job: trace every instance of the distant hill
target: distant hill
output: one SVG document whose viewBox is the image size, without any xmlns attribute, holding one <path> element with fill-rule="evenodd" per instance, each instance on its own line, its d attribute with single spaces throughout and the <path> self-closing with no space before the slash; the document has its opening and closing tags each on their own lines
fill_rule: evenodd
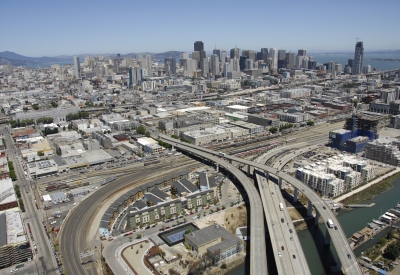
<svg viewBox="0 0 400 275">
<path fill-rule="evenodd" d="M 62 55 L 53 57 L 46 57 L 48 56 L 40 57 L 32 57 L 24 56 L 13 52 L 7 51 L 3 51 L 5 52 L 0 52 L 0 65 L 8 64 L 9 63 L 15 66 L 22 66 L 33 65 L 43 63 L 53 63 L 69 61 L 72 63 L 73 61 L 73 56 Z M 163 61 L 165 57 L 166 58 L 176 58 L 178 61 L 182 56 L 183 52 L 179 51 L 170 51 L 162 53 L 155 53 L 145 52 L 139 54 L 147 55 L 151 55 L 153 60 Z M 111 57 L 109 58 L 114 58 L 117 54 L 92 54 L 92 56 L 96 56 L 101 55 Z M 82 63 L 84 58 L 85 58 L 87 54 L 81 54 L 77 56 L 79 56 Z M 138 53 L 132 53 L 128 54 L 134 59 Z M 127 55 L 122 55 L 123 57 Z"/>
</svg>

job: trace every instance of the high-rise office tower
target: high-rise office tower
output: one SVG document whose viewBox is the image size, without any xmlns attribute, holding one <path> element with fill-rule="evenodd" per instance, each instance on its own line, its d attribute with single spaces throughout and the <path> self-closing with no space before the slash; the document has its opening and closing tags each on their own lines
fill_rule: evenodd
<svg viewBox="0 0 400 275">
<path fill-rule="evenodd" d="M 348 64 L 347 65 L 351 68 L 353 68 L 354 64 L 354 59 L 348 59 Z"/>
<path fill-rule="evenodd" d="M 199 51 L 197 52 L 204 51 L 204 45 L 202 41 L 195 41 L 194 46 L 194 51 Z"/>
<path fill-rule="evenodd" d="M 201 66 L 202 76 L 207 77 L 209 72 L 209 63 L 208 58 L 203 58 L 201 62 Z"/>
<path fill-rule="evenodd" d="M 196 41 L 194 44 L 194 51 L 198 51 L 200 54 L 200 60 L 201 60 L 206 57 L 206 54 L 204 50 L 204 45 L 202 41 Z"/>
<path fill-rule="evenodd" d="M 240 57 L 240 49 L 236 47 L 230 50 L 230 57 L 231 59 L 235 58 L 239 59 Z"/>
<path fill-rule="evenodd" d="M 221 60 L 220 60 L 223 65 L 226 61 L 227 54 L 226 50 L 222 50 L 221 53 Z"/>
<path fill-rule="evenodd" d="M 267 63 L 268 55 L 268 49 L 266 48 L 261 48 L 261 51 L 263 58 L 262 58 L 264 63 Z"/>
<path fill-rule="evenodd" d="M 367 65 L 363 67 L 363 72 L 364 74 L 368 74 L 371 73 L 372 70 L 370 65 Z"/>
<path fill-rule="evenodd" d="M 246 60 L 249 58 L 246 56 L 240 56 L 239 63 L 240 71 L 246 70 L 245 69 Z"/>
<path fill-rule="evenodd" d="M 152 68 L 152 60 L 151 55 L 146 55 L 146 64 L 145 69 L 146 67 L 148 71 L 148 75 L 151 76 L 152 76 L 152 72 L 151 74 Z"/>
<path fill-rule="evenodd" d="M 278 66 L 278 53 L 276 48 L 270 48 L 269 51 L 268 58 L 271 58 L 271 63 L 270 72 L 274 71 L 275 72 L 277 70 Z"/>
<path fill-rule="evenodd" d="M 170 58 L 171 62 L 170 60 L 171 73 L 175 75 L 176 73 L 176 58 Z"/>
<path fill-rule="evenodd" d="M 239 59 L 235 58 L 231 58 L 233 59 L 230 59 L 230 65 L 231 71 L 238 72 L 240 71 L 240 68 Z"/>
<path fill-rule="evenodd" d="M 113 58 L 114 73 L 118 74 L 119 72 L 119 60 L 120 59 L 116 58 L 114 60 Z"/>
<path fill-rule="evenodd" d="M 306 56 L 306 49 L 299 49 L 298 51 L 298 55 L 301 56 Z"/>
<path fill-rule="evenodd" d="M 256 61 L 261 61 L 262 64 L 263 62 L 263 56 L 262 52 L 257 52 L 256 55 Z"/>
<path fill-rule="evenodd" d="M 212 75 L 214 76 L 219 75 L 219 57 L 217 55 L 213 54 L 212 56 L 211 54 L 210 61 L 210 70 Z"/>
<path fill-rule="evenodd" d="M 242 52 L 241 56 L 244 56 L 249 57 L 249 54 L 250 50 L 242 50 Z"/>
<path fill-rule="evenodd" d="M 187 53 L 183 53 L 182 55 L 182 59 L 188 59 L 189 58 L 189 54 Z"/>
<path fill-rule="evenodd" d="M 74 73 L 75 79 L 80 79 L 80 63 L 79 58 L 78 56 L 74 56 Z"/>
<path fill-rule="evenodd" d="M 137 85 L 139 85 L 140 86 L 142 82 L 142 77 L 143 75 L 142 68 L 138 67 L 130 67 L 129 70 L 129 87 L 131 88 Z"/>
<path fill-rule="evenodd" d="M 227 77 L 228 72 L 231 72 L 231 68 L 230 63 L 224 63 L 223 72 L 224 77 Z"/>
<path fill-rule="evenodd" d="M 278 50 L 278 60 L 282 60 L 286 59 L 286 50 Z"/>
<path fill-rule="evenodd" d="M 200 52 L 198 51 L 193 51 L 192 54 L 192 59 L 197 61 L 197 67 L 195 68 L 199 68 L 200 66 L 200 59 L 201 61 Z"/>
<path fill-rule="evenodd" d="M 165 58 L 164 61 L 164 71 L 166 75 L 170 75 L 171 73 L 171 69 L 170 58 Z"/>
<path fill-rule="evenodd" d="M 218 50 L 215 44 L 215 47 L 213 51 L 213 55 L 214 54 L 218 55 L 220 63 L 221 61 L 221 52 L 219 48 Z"/>
<path fill-rule="evenodd" d="M 294 53 L 290 52 L 291 53 L 287 53 L 286 56 L 286 68 L 288 68 L 289 69 L 294 67 Z"/>
<path fill-rule="evenodd" d="M 354 62 L 352 69 L 353 74 L 360 74 L 362 73 L 363 53 L 364 53 L 363 42 L 359 41 L 361 42 L 357 42 L 355 47 Z"/>
<path fill-rule="evenodd" d="M 245 70 L 252 70 L 253 68 L 253 60 L 251 59 L 246 59 L 245 62 Z"/>
<path fill-rule="evenodd" d="M 256 59 L 256 52 L 251 50 L 248 52 L 248 58 L 252 60 L 254 62 Z"/>
</svg>

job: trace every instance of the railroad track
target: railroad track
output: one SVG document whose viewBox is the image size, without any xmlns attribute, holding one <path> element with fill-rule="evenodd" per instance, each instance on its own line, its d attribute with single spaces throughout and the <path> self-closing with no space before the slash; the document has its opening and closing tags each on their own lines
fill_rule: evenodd
<svg viewBox="0 0 400 275">
<path fill-rule="evenodd" d="M 127 188 L 133 188 L 142 184 L 148 181 L 165 175 L 156 176 L 149 178 L 150 173 L 165 168 L 164 164 L 144 167 L 122 177 L 113 182 L 112 184 L 106 185 L 88 197 L 75 207 L 67 217 L 63 224 L 60 234 L 60 246 L 62 258 L 67 274 L 93 274 L 93 273 L 90 267 L 88 273 L 87 271 L 80 262 L 79 253 L 87 250 L 86 244 L 86 240 L 89 228 L 96 214 L 97 210 L 104 202 L 107 198 L 120 191 Z M 197 161 L 188 161 L 184 160 L 185 163 L 177 162 L 171 167 L 175 169 L 188 168 L 193 168 L 199 165 Z"/>
</svg>

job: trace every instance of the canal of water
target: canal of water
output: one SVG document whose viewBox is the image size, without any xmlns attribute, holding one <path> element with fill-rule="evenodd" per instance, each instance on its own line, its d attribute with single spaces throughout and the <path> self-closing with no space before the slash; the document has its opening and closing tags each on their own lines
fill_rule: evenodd
<svg viewBox="0 0 400 275">
<path fill-rule="evenodd" d="M 337 217 L 347 237 L 351 237 L 353 233 L 362 229 L 373 219 L 377 219 L 381 214 L 385 213 L 388 209 L 393 208 L 399 203 L 400 197 L 400 178 L 397 178 L 394 182 L 394 187 L 391 189 L 377 196 L 372 200 L 377 204 L 370 208 L 359 208 L 348 211 L 341 211 Z M 323 275 L 329 272 L 329 266 L 334 264 L 338 259 L 337 254 L 333 245 L 328 248 L 324 246 L 324 241 L 326 229 L 325 224 L 319 224 L 317 227 L 311 226 L 308 229 L 297 232 L 312 274 L 313 275 Z M 373 240 L 369 240 L 354 251 L 357 257 L 363 251 L 377 242 L 387 234 L 391 229 L 386 229 L 375 236 Z M 229 275 L 244 275 L 246 268 L 244 264 L 226 273 Z"/>
</svg>

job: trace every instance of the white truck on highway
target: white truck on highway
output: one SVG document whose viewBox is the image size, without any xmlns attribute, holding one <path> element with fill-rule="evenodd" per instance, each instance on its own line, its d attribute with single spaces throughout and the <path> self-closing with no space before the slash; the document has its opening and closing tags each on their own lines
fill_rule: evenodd
<svg viewBox="0 0 400 275">
<path fill-rule="evenodd" d="M 281 211 L 283 211 L 283 203 L 279 203 L 280 212 Z"/>
<path fill-rule="evenodd" d="M 334 224 L 331 219 L 328 219 L 327 222 L 327 224 L 329 228 L 333 228 L 334 226 Z"/>
</svg>

